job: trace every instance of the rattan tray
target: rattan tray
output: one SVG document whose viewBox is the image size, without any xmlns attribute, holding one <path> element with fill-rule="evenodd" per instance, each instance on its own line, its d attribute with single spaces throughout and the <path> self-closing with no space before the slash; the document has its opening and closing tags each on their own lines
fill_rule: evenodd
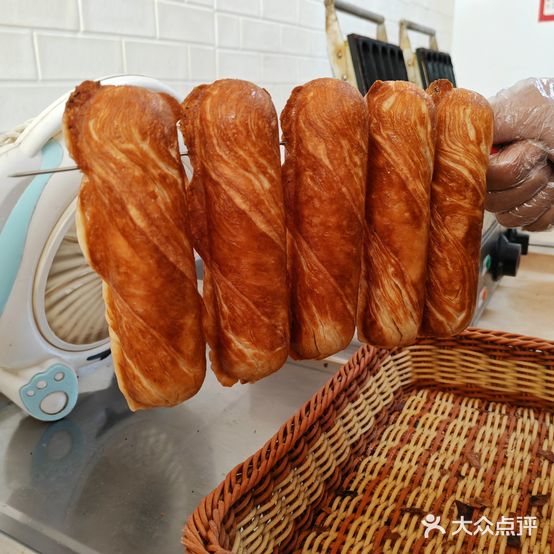
<svg viewBox="0 0 554 554">
<path fill-rule="evenodd" d="M 390 352 L 365 346 L 255 454 L 228 474 L 225 480 L 203 500 L 185 525 L 183 543 L 189 553 L 232 552 L 255 554 L 270 552 L 364 553 L 379 552 L 409 553 L 508 552 L 541 553 L 554 552 L 554 343 L 528 337 L 473 329 L 447 341 L 425 339 L 411 347 Z M 424 536 L 429 527 L 422 522 L 429 513 L 433 516 L 433 528 Z"/>
</svg>

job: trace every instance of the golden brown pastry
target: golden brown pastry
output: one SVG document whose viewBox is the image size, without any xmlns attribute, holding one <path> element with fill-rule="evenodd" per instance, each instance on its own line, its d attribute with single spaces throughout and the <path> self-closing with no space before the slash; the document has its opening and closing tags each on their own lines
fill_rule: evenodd
<svg viewBox="0 0 554 554">
<path fill-rule="evenodd" d="M 206 325 L 212 367 L 221 384 L 231 385 L 238 381 L 253 382 L 279 369 L 286 362 L 289 340 L 289 323 L 286 272 L 285 223 L 281 179 L 277 117 L 269 93 L 247 81 L 225 79 L 194 89 L 184 102 L 181 127 L 194 169 L 194 178 L 187 189 L 196 248 L 204 260 L 205 268 L 203 291 L 207 314 Z"/>
<path fill-rule="evenodd" d="M 77 230 L 79 242 L 90 265 L 102 278 L 107 320 L 110 328 L 111 348 L 118 384 L 132 410 L 161 406 L 173 406 L 194 395 L 202 384 L 205 374 L 205 346 L 201 317 L 201 299 L 196 288 L 195 266 L 186 216 L 184 185 L 186 180 L 179 153 L 176 124 L 180 115 L 180 104 L 169 96 L 130 86 L 102 86 L 96 82 L 86 81 L 76 88 L 68 100 L 64 116 L 64 132 L 68 149 L 84 174 L 77 206 Z"/>
<path fill-rule="evenodd" d="M 354 331 L 359 279 L 367 155 L 367 110 L 361 94 L 349 84 L 335 79 L 324 78 L 315 80 L 294 89 L 281 116 L 281 122 L 286 153 L 283 174 L 287 220 L 288 267 L 291 297 L 291 356 L 296 359 L 325 358 L 346 347 L 351 341 Z"/>
<path fill-rule="evenodd" d="M 454 89 L 449 81 L 439 80 L 431 84 L 428 89 L 437 107 L 437 142 L 431 201 L 431 218 L 426 305 L 422 329 L 422 335 L 445 337 L 459 333 L 470 323 L 476 303 L 478 272 L 486 185 L 486 175 L 493 134 L 493 114 L 490 105 L 480 94 L 464 89 Z"/>
<path fill-rule="evenodd" d="M 430 188 L 433 170 L 435 110 L 431 98 L 414 84 L 402 81 L 376 81 L 367 94 L 366 100 L 370 116 L 369 135 L 369 160 L 366 202 L 366 228 L 363 253 L 363 264 L 358 311 L 358 333 L 361 341 L 388 348 L 412 344 L 417 337 L 423 314 L 430 210 Z"/>
</svg>

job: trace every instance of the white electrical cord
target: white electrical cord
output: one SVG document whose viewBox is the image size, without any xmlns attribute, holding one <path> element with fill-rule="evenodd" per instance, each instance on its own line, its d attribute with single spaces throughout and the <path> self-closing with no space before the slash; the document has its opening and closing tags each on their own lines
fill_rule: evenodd
<svg viewBox="0 0 554 554">
<path fill-rule="evenodd" d="M 13 144 L 26 128 L 34 119 L 29 119 L 23 123 L 18 125 L 12 129 L 1 135 L 0 136 L 0 148 L 9 144 Z"/>
</svg>

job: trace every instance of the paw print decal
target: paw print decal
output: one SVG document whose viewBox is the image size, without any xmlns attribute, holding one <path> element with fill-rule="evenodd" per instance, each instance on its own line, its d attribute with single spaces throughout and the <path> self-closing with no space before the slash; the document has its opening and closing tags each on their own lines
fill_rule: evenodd
<svg viewBox="0 0 554 554">
<path fill-rule="evenodd" d="M 45 371 L 37 374 L 24 386 L 19 391 L 20 397 L 27 411 L 34 417 L 43 421 L 54 421 L 62 418 L 69 414 L 75 405 L 78 394 L 78 382 L 75 372 L 68 367 L 61 364 L 54 364 Z"/>
</svg>

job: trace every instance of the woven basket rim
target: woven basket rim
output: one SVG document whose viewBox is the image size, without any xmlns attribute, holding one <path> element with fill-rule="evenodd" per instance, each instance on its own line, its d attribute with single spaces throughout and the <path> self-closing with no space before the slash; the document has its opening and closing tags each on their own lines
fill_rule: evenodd
<svg viewBox="0 0 554 554">
<path fill-rule="evenodd" d="M 545 351 L 545 352 L 554 353 L 554 341 L 526 335 L 515 333 L 472 327 L 467 329 L 457 336 L 445 339 L 423 338 L 419 338 L 416 344 L 442 344 L 454 341 L 458 342 L 462 342 L 466 339 L 476 339 L 482 342 L 495 343 L 501 346 L 510 346 L 515 349 Z"/>
<path fill-rule="evenodd" d="M 392 351 L 377 348 L 363 343 L 356 353 L 307 401 L 296 411 L 260 449 L 229 471 L 224 480 L 207 495 L 202 500 L 188 519 L 183 530 L 182 544 L 188 547 L 194 547 L 196 552 L 208 552 L 199 530 L 214 537 L 214 521 L 222 522 L 228 508 L 261 481 L 290 450 L 290 446 L 295 444 L 309 427 L 321 416 L 332 402 L 357 378 L 361 368 L 366 368 L 373 360 L 381 361 L 392 353 L 405 350 L 401 347 Z M 470 341 L 475 340 L 482 344 L 497 345 L 501 347 L 509 346 L 515 351 L 540 351 L 554 356 L 554 341 L 514 333 L 476 328 L 468 328 L 459 335 L 445 339 L 425 338 L 418 339 L 416 345 L 428 346 L 432 345 L 445 347 L 466 345 Z M 220 548 L 216 551 L 221 553 L 230 551 Z"/>
</svg>

